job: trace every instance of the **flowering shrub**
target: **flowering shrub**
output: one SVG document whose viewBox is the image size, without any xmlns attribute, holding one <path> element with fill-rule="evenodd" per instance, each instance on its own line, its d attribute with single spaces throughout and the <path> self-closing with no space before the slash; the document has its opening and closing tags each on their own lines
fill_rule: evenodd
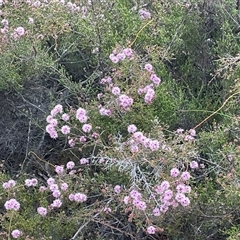
<svg viewBox="0 0 240 240">
<path fill-rule="evenodd" d="M 194 87 L 188 93 L 196 98 L 192 102 L 186 101 L 182 94 L 188 89 L 186 82 L 199 75 L 199 71 L 189 73 L 190 66 L 197 61 L 188 53 L 196 53 L 188 37 L 192 30 L 200 30 L 191 25 L 200 19 L 192 9 L 198 9 L 198 5 L 175 2 L 153 2 L 146 5 L 143 1 L 137 1 L 136 5 L 129 1 L 75 1 L 29 1 L 2 1 L 0 39 L 1 64 L 0 71 L 2 89 L 13 87 L 22 87 L 25 82 L 36 77 L 56 78 L 58 93 L 51 96 L 57 104 L 46 112 L 45 139 L 49 138 L 52 144 L 56 144 L 63 157 L 58 156 L 48 159 L 49 154 L 53 156 L 51 146 L 49 152 L 40 156 L 27 148 L 24 163 L 33 161 L 39 168 L 34 167 L 29 174 L 19 174 L 12 179 L 4 173 L 0 173 L 1 187 L 1 226 L 0 235 L 7 239 L 90 239 L 115 238 L 119 233 L 132 239 L 158 239 L 163 238 L 165 234 L 170 237 L 194 239 L 207 239 L 210 235 L 209 231 L 221 224 L 220 220 L 234 221 L 239 213 L 233 214 L 239 196 L 238 183 L 239 167 L 236 160 L 239 156 L 239 116 L 232 117 L 226 125 L 217 126 L 211 121 L 208 131 L 199 130 L 199 126 L 217 113 L 226 105 L 225 101 L 219 110 L 213 108 L 215 112 L 194 127 L 196 117 L 184 119 L 186 105 L 195 108 L 205 86 L 200 88 L 199 96 Z M 233 105 L 239 102 L 236 92 L 226 100 Z M 180 90 L 174 91 L 176 84 L 175 78 L 183 80 Z M 30 136 L 32 125 L 30 120 L 28 136 Z M 211 222 L 206 221 L 212 213 Z M 183 28 L 186 24 L 190 24 L 189 28 Z M 184 48 L 189 42 L 189 49 Z M 179 118 L 186 122 L 179 123 Z M 166 124 L 171 124 L 170 130 Z M 233 88 L 238 89 L 237 83 Z M 171 68 L 171 74 L 167 72 Z"/>
</svg>

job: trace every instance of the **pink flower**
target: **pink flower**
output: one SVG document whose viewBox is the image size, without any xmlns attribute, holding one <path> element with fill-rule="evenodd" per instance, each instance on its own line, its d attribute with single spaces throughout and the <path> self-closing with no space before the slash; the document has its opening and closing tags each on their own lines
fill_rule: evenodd
<svg viewBox="0 0 240 240">
<path fill-rule="evenodd" d="M 185 198 L 187 197 L 182 193 L 178 193 L 175 195 L 175 199 L 176 201 L 181 203 L 181 201 Z"/>
<path fill-rule="evenodd" d="M 58 185 L 56 184 L 51 184 L 49 187 L 49 189 L 53 192 L 57 190 L 58 190 Z"/>
<path fill-rule="evenodd" d="M 70 117 L 68 114 L 64 113 L 63 115 L 62 113 L 62 120 L 67 121 L 71 118 Z"/>
<path fill-rule="evenodd" d="M 10 186 L 9 182 L 4 182 L 2 185 L 3 188 L 6 189 L 10 188 Z"/>
<path fill-rule="evenodd" d="M 26 179 L 25 181 L 25 185 L 28 187 L 32 186 L 32 180 L 30 179 Z"/>
<path fill-rule="evenodd" d="M 131 133 L 132 133 L 136 132 L 137 128 L 134 124 L 132 124 L 128 126 L 128 132 Z"/>
<path fill-rule="evenodd" d="M 129 196 L 125 196 L 123 200 L 124 204 L 126 204 L 127 205 L 130 201 L 131 200 Z"/>
<path fill-rule="evenodd" d="M 62 201 L 59 199 L 55 199 L 51 205 L 50 206 L 54 208 L 60 208 L 62 204 Z"/>
<path fill-rule="evenodd" d="M 145 67 L 144 67 L 148 72 L 152 72 L 153 66 L 150 64 L 149 63 L 145 64 Z"/>
<path fill-rule="evenodd" d="M 121 187 L 118 185 L 117 184 L 114 188 L 114 192 L 118 194 L 121 192 Z"/>
<path fill-rule="evenodd" d="M 22 232 L 20 230 L 16 229 L 11 232 L 12 237 L 16 239 L 17 238 L 21 236 L 22 234 Z"/>
<path fill-rule="evenodd" d="M 7 210 L 11 210 L 18 211 L 20 208 L 20 203 L 15 199 L 11 199 L 7 201 L 6 201 L 4 205 L 4 206 L 6 209 Z"/>
<path fill-rule="evenodd" d="M 170 171 L 170 176 L 173 177 L 177 177 L 179 174 L 180 173 L 178 169 L 176 168 L 172 168 Z"/>
<path fill-rule="evenodd" d="M 78 120 L 79 116 L 88 114 L 87 113 L 86 110 L 80 107 L 80 109 L 79 107 L 77 111 L 76 112 L 76 117 Z"/>
<path fill-rule="evenodd" d="M 87 200 L 87 196 L 85 194 L 81 193 L 76 193 L 74 196 L 74 200 L 77 202 L 81 202 L 81 203 L 86 201 Z"/>
<path fill-rule="evenodd" d="M 89 163 L 88 159 L 84 158 L 83 158 L 81 159 L 80 160 L 80 164 L 88 164 Z"/>
<path fill-rule="evenodd" d="M 143 9 L 140 9 L 139 12 L 140 17 L 142 20 L 146 19 L 150 19 L 151 17 L 151 13 Z"/>
<path fill-rule="evenodd" d="M 39 207 L 38 206 L 37 211 L 42 217 L 45 217 L 47 213 L 47 209 L 43 207 Z"/>
<path fill-rule="evenodd" d="M 115 95 L 119 95 L 121 92 L 120 88 L 118 87 L 113 87 L 112 89 L 112 93 Z"/>
<path fill-rule="evenodd" d="M 72 193 L 68 195 L 70 196 L 68 197 L 70 201 L 74 201 L 74 196 L 76 196 Z"/>
<path fill-rule="evenodd" d="M 58 190 L 54 190 L 52 194 L 54 198 L 59 198 L 61 196 L 61 192 Z"/>
<path fill-rule="evenodd" d="M 62 125 L 61 132 L 65 135 L 70 133 L 70 127 L 66 125 L 64 125 L 63 127 Z"/>
<path fill-rule="evenodd" d="M 80 142 L 86 142 L 86 140 L 87 140 L 85 136 L 81 136 L 79 139 Z"/>
<path fill-rule="evenodd" d="M 57 105 L 52 109 L 51 114 L 52 116 L 56 116 L 58 113 L 62 113 L 63 111 L 63 106 L 59 104 Z"/>
<path fill-rule="evenodd" d="M 191 177 L 189 172 L 186 171 L 181 174 L 181 178 L 185 181 L 189 180 L 190 178 Z"/>
<path fill-rule="evenodd" d="M 16 34 L 20 35 L 18 36 L 23 36 L 25 32 L 25 31 L 23 27 L 17 27 L 15 30 Z"/>
<path fill-rule="evenodd" d="M 161 212 L 160 214 L 160 209 L 156 207 L 156 208 L 153 209 L 153 215 L 156 216 L 160 216 Z"/>
<path fill-rule="evenodd" d="M 181 205 L 185 207 L 189 205 L 190 203 L 190 201 L 188 197 L 184 197 L 180 202 Z"/>
<path fill-rule="evenodd" d="M 50 185 L 51 185 L 55 183 L 55 179 L 51 178 L 50 177 L 47 181 L 47 184 Z"/>
<path fill-rule="evenodd" d="M 190 167 L 191 169 L 195 169 L 199 167 L 197 162 L 195 161 L 191 161 L 190 163 Z"/>
<path fill-rule="evenodd" d="M 189 132 L 190 135 L 194 137 L 195 135 L 196 137 L 196 130 L 194 129 L 190 129 Z"/>
<path fill-rule="evenodd" d="M 151 234 L 155 234 L 156 230 L 156 228 L 152 226 L 149 226 L 147 229 L 147 233 Z"/>
<path fill-rule="evenodd" d="M 55 172 L 60 175 L 61 174 L 64 172 L 64 166 L 55 166 Z"/>
<path fill-rule="evenodd" d="M 69 161 L 66 166 L 67 169 L 73 169 L 75 167 L 75 163 L 73 161 Z"/>
<path fill-rule="evenodd" d="M 68 188 L 68 184 L 66 183 L 62 183 L 60 187 L 62 189 L 60 190 L 66 191 Z"/>
<path fill-rule="evenodd" d="M 150 140 L 149 147 L 152 151 L 157 151 L 159 148 L 159 144 L 158 140 L 152 140 L 151 142 Z"/>
<path fill-rule="evenodd" d="M 74 139 L 69 139 L 68 142 L 69 146 L 72 147 L 76 144 L 75 143 Z"/>
<path fill-rule="evenodd" d="M 141 193 L 140 193 L 136 190 L 132 190 L 129 195 L 130 195 L 131 198 L 136 199 L 141 199 Z"/>
<path fill-rule="evenodd" d="M 11 179 L 12 180 L 7 181 L 9 182 L 4 182 L 2 185 L 4 189 L 6 189 L 14 187 L 16 184 L 16 182 L 15 181 Z"/>
<path fill-rule="evenodd" d="M 138 145 L 136 144 L 134 144 L 130 146 L 130 151 L 133 153 L 137 153 L 139 150 Z"/>
<path fill-rule="evenodd" d="M 89 133 L 90 132 L 92 128 L 91 124 L 85 124 L 82 126 L 82 130 L 87 133 Z"/>
</svg>

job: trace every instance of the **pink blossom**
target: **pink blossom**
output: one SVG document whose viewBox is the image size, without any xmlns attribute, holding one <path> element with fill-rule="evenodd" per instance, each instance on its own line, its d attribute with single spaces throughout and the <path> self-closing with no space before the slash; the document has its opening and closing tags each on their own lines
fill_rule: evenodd
<svg viewBox="0 0 240 240">
<path fill-rule="evenodd" d="M 185 181 L 189 180 L 191 176 L 189 172 L 186 171 L 181 174 L 181 179 L 183 179 Z"/>
<path fill-rule="evenodd" d="M 155 234 L 156 230 L 156 228 L 152 226 L 149 226 L 147 229 L 147 233 L 150 234 Z"/>
<path fill-rule="evenodd" d="M 134 124 L 132 124 L 128 126 L 128 132 L 131 133 L 132 133 L 136 132 L 137 128 Z"/>
<path fill-rule="evenodd" d="M 54 190 L 52 193 L 53 197 L 55 198 L 59 198 L 61 196 L 61 192 L 58 190 Z"/>
<path fill-rule="evenodd" d="M 68 195 L 70 196 L 68 197 L 70 201 L 74 201 L 74 199 L 75 195 L 72 193 Z"/>
<path fill-rule="evenodd" d="M 130 147 L 130 151 L 133 153 L 137 153 L 139 150 L 138 145 L 136 144 L 132 144 Z"/>
<path fill-rule="evenodd" d="M 67 121 L 71 118 L 70 117 L 68 114 L 64 113 L 63 115 L 62 113 L 62 120 Z"/>
<path fill-rule="evenodd" d="M 118 87 L 113 87 L 112 89 L 112 93 L 115 95 L 119 95 L 121 92 L 120 88 Z"/>
<path fill-rule="evenodd" d="M 6 189 L 10 188 L 10 186 L 9 182 L 4 182 L 2 185 L 3 188 Z"/>
<path fill-rule="evenodd" d="M 80 164 L 88 164 L 89 163 L 88 159 L 84 158 L 83 158 L 81 159 L 80 160 Z"/>
<path fill-rule="evenodd" d="M 190 167 L 191 169 L 195 169 L 199 167 L 197 162 L 195 161 L 191 161 L 190 163 Z"/>
<path fill-rule="evenodd" d="M 6 209 L 7 210 L 11 210 L 18 211 L 20 208 L 20 203 L 15 199 L 11 199 L 7 201 L 6 201 L 4 205 L 4 206 Z"/>
<path fill-rule="evenodd" d="M 187 197 L 182 193 L 178 193 L 175 195 L 175 199 L 176 201 L 181 203 L 181 201 L 185 198 Z"/>
<path fill-rule="evenodd" d="M 178 134 L 182 134 L 184 131 L 185 130 L 180 128 L 176 130 L 177 135 Z"/>
<path fill-rule="evenodd" d="M 73 169 L 75 167 L 75 163 L 73 161 L 69 161 L 68 163 L 67 161 L 66 168 L 69 169 Z"/>
<path fill-rule="evenodd" d="M 85 115 L 79 115 L 77 119 L 78 119 L 80 123 L 86 123 L 88 119 L 89 118 Z"/>
<path fill-rule="evenodd" d="M 55 166 L 55 172 L 60 175 L 61 174 L 63 174 L 64 170 L 64 166 Z"/>
<path fill-rule="evenodd" d="M 126 57 L 127 56 L 123 53 L 118 53 L 116 57 L 120 60 L 123 61 Z"/>
<path fill-rule="evenodd" d="M 15 33 L 20 36 L 23 36 L 25 32 L 25 31 L 23 27 L 18 27 L 15 29 Z"/>
<path fill-rule="evenodd" d="M 185 207 L 189 205 L 190 203 L 190 201 L 188 197 L 184 197 L 180 202 L 181 205 Z"/>
<path fill-rule="evenodd" d="M 54 208 L 60 208 L 62 204 L 62 201 L 59 199 L 55 199 L 51 205 L 50 206 Z"/>
<path fill-rule="evenodd" d="M 47 213 L 47 208 L 42 207 L 38 207 L 37 210 L 38 213 L 43 217 L 45 217 Z"/>
<path fill-rule="evenodd" d="M 71 139 L 71 137 L 68 141 L 69 146 L 72 147 L 76 144 L 75 143 L 74 139 Z"/>
<path fill-rule="evenodd" d="M 51 178 L 48 178 L 47 180 L 47 184 L 50 185 L 54 184 L 55 183 L 55 179 Z"/>
<path fill-rule="evenodd" d="M 146 19 L 150 19 L 151 17 L 151 13 L 143 9 L 140 9 L 139 12 L 140 17 L 142 20 Z"/>
<path fill-rule="evenodd" d="M 16 229 L 11 232 L 12 237 L 16 239 L 17 238 L 19 238 L 22 234 L 22 232 L 20 230 Z"/>
<path fill-rule="evenodd" d="M 85 141 L 87 140 L 85 136 L 81 136 L 79 139 L 79 141 L 83 143 L 83 142 L 87 142 Z"/>
<path fill-rule="evenodd" d="M 92 125 L 90 124 L 84 124 L 82 127 L 82 129 L 84 132 L 89 133 L 92 129 Z"/>
<path fill-rule="evenodd" d="M 58 185 L 56 184 L 51 184 L 49 187 L 49 189 L 53 192 L 57 190 L 58 190 Z"/>
<path fill-rule="evenodd" d="M 157 151 L 159 148 L 159 144 L 158 140 L 152 140 L 151 142 L 150 140 L 149 147 L 152 151 Z"/>
<path fill-rule="evenodd" d="M 170 176 L 173 177 L 177 177 L 179 175 L 180 171 L 176 168 L 172 168 L 170 171 Z"/>
<path fill-rule="evenodd" d="M 28 187 L 32 186 L 32 180 L 30 179 L 26 179 L 25 181 L 25 185 Z"/>
<path fill-rule="evenodd" d="M 189 132 L 190 135 L 194 137 L 195 135 L 196 137 L 196 130 L 194 129 L 190 129 Z"/>
<path fill-rule="evenodd" d="M 117 184 L 114 188 L 114 192 L 118 194 L 121 192 L 121 187 L 118 185 Z"/>
<path fill-rule="evenodd" d="M 153 209 L 153 215 L 156 216 L 160 216 L 161 215 L 160 211 L 161 210 L 157 207 Z"/>
<path fill-rule="evenodd" d="M 81 193 L 76 193 L 74 196 L 74 200 L 77 202 L 81 202 L 81 203 L 86 201 L 87 200 L 87 196 L 85 194 Z"/>
<path fill-rule="evenodd" d="M 149 63 L 145 64 L 145 67 L 144 67 L 148 72 L 152 72 L 153 66 L 150 64 Z"/>
<path fill-rule="evenodd" d="M 78 120 L 78 117 L 82 115 L 86 115 L 87 114 L 86 110 L 80 107 L 80 109 L 79 107 L 77 111 L 76 112 L 76 117 Z"/>
<path fill-rule="evenodd" d="M 127 49 L 123 49 L 123 53 L 128 57 L 131 59 L 132 57 L 133 59 L 133 50 L 130 48 L 125 48 Z"/>
<path fill-rule="evenodd" d="M 53 109 L 51 112 L 52 117 L 53 116 L 55 116 L 59 113 L 62 113 L 63 111 L 63 106 L 61 104 L 57 104 Z"/>
<path fill-rule="evenodd" d="M 126 204 L 126 205 L 130 202 L 131 198 L 129 196 L 125 196 L 123 200 L 124 204 Z"/>
<path fill-rule="evenodd" d="M 57 130 L 56 132 L 55 130 L 50 132 L 49 133 L 50 137 L 54 139 L 58 138 Z"/>
<path fill-rule="evenodd" d="M 140 193 L 136 190 L 132 190 L 129 195 L 130 195 L 131 198 L 136 199 L 141 199 L 141 193 Z"/>
<path fill-rule="evenodd" d="M 66 191 L 68 188 L 68 184 L 66 183 L 62 183 L 60 187 L 62 189 L 60 190 Z"/>
</svg>

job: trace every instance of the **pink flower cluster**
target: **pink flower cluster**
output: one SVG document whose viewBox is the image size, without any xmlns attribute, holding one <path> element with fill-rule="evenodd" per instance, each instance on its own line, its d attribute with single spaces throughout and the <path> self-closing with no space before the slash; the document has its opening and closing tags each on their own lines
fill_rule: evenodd
<svg viewBox="0 0 240 240">
<path fill-rule="evenodd" d="M 147 104 L 151 104 L 155 97 L 155 92 L 154 87 L 158 86 L 161 82 L 161 79 L 155 74 L 153 70 L 153 66 L 151 64 L 147 63 L 144 68 L 148 72 L 150 80 L 152 81 L 152 83 L 144 87 L 140 87 L 138 90 L 138 94 L 141 95 L 144 93 L 144 100 Z"/>
<path fill-rule="evenodd" d="M 127 145 L 129 145 L 130 151 L 134 153 L 138 152 L 139 150 L 139 148 L 147 148 L 151 150 L 152 151 L 156 151 L 159 149 L 160 145 L 158 140 L 154 140 L 147 137 L 143 135 L 143 133 L 139 131 L 137 131 L 137 129 L 135 125 L 129 125 L 128 128 L 128 132 L 133 134 L 132 135 L 130 139 L 129 141 L 128 139 Z"/>
<path fill-rule="evenodd" d="M 7 181 L 9 182 L 4 182 L 2 185 L 2 186 L 4 189 L 13 188 L 16 184 L 16 182 L 15 181 L 11 179 L 12 180 Z"/>
<path fill-rule="evenodd" d="M 26 179 L 25 181 L 25 185 L 28 187 L 33 186 L 37 186 L 38 182 L 39 181 L 35 178 L 31 179 Z"/>
<path fill-rule="evenodd" d="M 39 214 L 43 217 L 45 217 L 47 214 L 47 208 L 43 207 L 38 207 L 37 210 L 38 214 Z"/>
<path fill-rule="evenodd" d="M 72 201 L 76 201 L 74 202 L 80 203 L 85 202 L 87 200 L 87 196 L 85 194 L 81 193 L 74 193 L 76 194 L 71 193 L 69 196 L 69 200 Z"/>
<path fill-rule="evenodd" d="M 140 17 L 142 20 L 146 19 L 150 19 L 151 17 L 151 13 L 148 11 L 144 9 L 140 9 L 139 12 Z"/>
<path fill-rule="evenodd" d="M 133 103 L 133 99 L 130 97 L 124 94 L 121 94 L 117 99 L 117 103 L 119 107 L 120 107 L 122 111 L 129 111 L 131 106 Z"/>
<path fill-rule="evenodd" d="M 109 56 L 110 60 L 114 63 L 118 63 L 120 61 L 124 61 L 126 58 L 132 60 L 134 58 L 134 54 L 132 49 L 130 48 L 126 48 L 122 50 L 116 49 L 114 49 L 112 53 Z"/>
<path fill-rule="evenodd" d="M 176 133 L 182 137 L 183 137 L 185 141 L 194 141 L 195 139 L 196 134 L 196 130 L 195 129 L 191 129 L 186 133 L 184 135 L 184 129 L 179 128 L 179 129 L 176 130 Z"/>
<path fill-rule="evenodd" d="M 146 210 L 147 206 L 146 202 L 142 199 L 142 195 L 139 191 L 135 190 L 131 190 L 133 191 L 130 191 L 129 195 L 124 197 L 123 201 L 125 204 L 129 204 L 131 203 L 135 208 L 143 211 Z"/>
<path fill-rule="evenodd" d="M 11 233 L 12 237 L 16 239 L 22 236 L 23 233 L 19 230 L 17 229 L 13 230 Z"/>
<path fill-rule="evenodd" d="M 7 201 L 6 201 L 4 205 L 4 206 L 6 209 L 7 210 L 11 210 L 18 211 L 20 208 L 20 203 L 15 199 L 11 199 Z"/>
</svg>

